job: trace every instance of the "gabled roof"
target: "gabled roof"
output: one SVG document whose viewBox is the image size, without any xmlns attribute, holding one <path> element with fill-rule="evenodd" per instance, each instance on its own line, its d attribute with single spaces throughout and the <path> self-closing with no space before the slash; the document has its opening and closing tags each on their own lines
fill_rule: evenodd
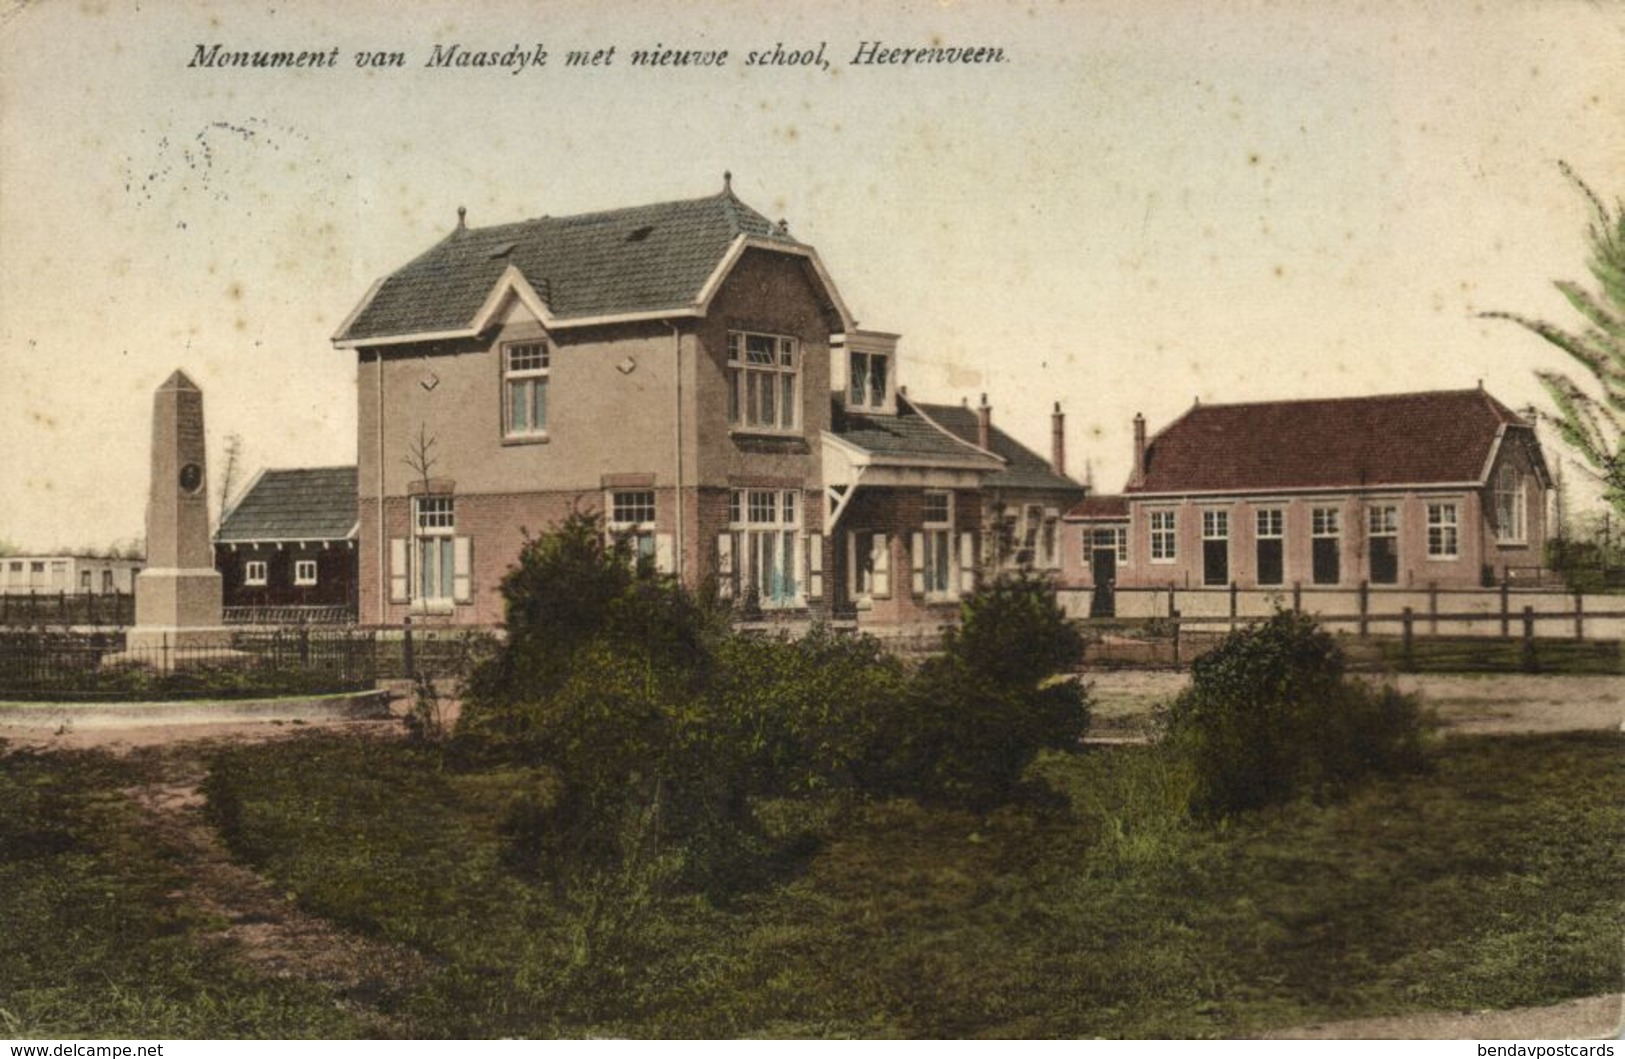
<svg viewBox="0 0 1625 1059">
<path fill-rule="evenodd" d="M 709 197 L 563 217 L 546 217 L 484 228 L 457 227 L 448 237 L 379 283 L 333 337 L 340 347 L 373 344 L 385 339 L 407 340 L 471 335 L 490 322 L 490 313 L 510 290 L 544 315 L 544 323 L 553 326 L 696 313 L 746 246 L 799 255 L 815 271 L 844 326 L 848 316 L 813 249 L 791 237 L 726 189 Z"/>
<path fill-rule="evenodd" d="M 1148 442 L 1143 483 L 1130 483 L 1124 492 L 1167 494 L 1481 483 L 1489 470 L 1492 456 L 1506 431 L 1528 432 L 1528 443 L 1535 444 L 1530 425 L 1481 389 L 1364 397 L 1194 406 Z M 1546 473 L 1537 448 L 1531 453 L 1542 474 Z"/>
<path fill-rule="evenodd" d="M 317 468 L 273 469 L 262 472 L 221 522 L 215 541 L 222 543 L 297 541 L 336 541 L 350 539 L 356 532 L 358 516 L 358 486 L 356 466 Z"/>
<path fill-rule="evenodd" d="M 957 437 L 925 415 L 901 393 L 896 396 L 896 415 L 870 415 L 847 411 L 840 394 L 832 396 L 831 434 L 839 441 L 859 450 L 878 462 L 915 463 L 960 466 L 991 472 L 997 472 L 1003 465 L 997 456 Z"/>
<path fill-rule="evenodd" d="M 984 480 L 984 487 L 1084 492 L 1084 486 L 1055 472 L 1048 461 L 990 423 L 988 449 L 1005 461 L 1005 468 Z M 921 403 L 916 406 L 938 424 L 968 443 L 976 444 L 979 436 L 978 411 L 967 406 L 927 404 Z"/>
</svg>

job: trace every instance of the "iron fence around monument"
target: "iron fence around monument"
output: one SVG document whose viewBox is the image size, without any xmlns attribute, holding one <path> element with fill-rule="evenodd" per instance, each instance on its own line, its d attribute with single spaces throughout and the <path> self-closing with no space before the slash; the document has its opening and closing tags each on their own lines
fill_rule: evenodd
<svg viewBox="0 0 1625 1059">
<path fill-rule="evenodd" d="M 201 647 L 156 646 L 128 649 L 122 633 L 31 631 L 0 632 L 0 700 L 121 701 L 220 698 L 251 698 L 331 694 L 371 689 L 379 682 L 377 634 L 369 632 L 319 633 L 306 628 L 234 633 L 224 645 Z"/>
<path fill-rule="evenodd" d="M 63 626 L 120 627 L 133 624 L 135 608 L 134 594 L 126 592 L 64 592 L 18 592 L 0 593 L 0 627 L 16 628 L 46 625 Z"/>
</svg>

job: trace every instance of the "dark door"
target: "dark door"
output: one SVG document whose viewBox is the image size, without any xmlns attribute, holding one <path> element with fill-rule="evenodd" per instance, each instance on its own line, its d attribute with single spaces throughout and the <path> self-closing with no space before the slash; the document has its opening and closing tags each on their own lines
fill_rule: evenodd
<svg viewBox="0 0 1625 1059">
<path fill-rule="evenodd" d="M 1115 617 L 1115 607 L 1114 592 L 1117 554 L 1114 547 L 1102 547 L 1093 549 L 1091 566 L 1094 585 L 1090 613 L 1091 617 Z"/>
</svg>

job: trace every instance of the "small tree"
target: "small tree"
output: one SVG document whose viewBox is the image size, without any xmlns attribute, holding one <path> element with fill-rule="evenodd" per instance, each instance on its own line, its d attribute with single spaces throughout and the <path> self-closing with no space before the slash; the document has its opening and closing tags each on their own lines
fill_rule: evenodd
<svg viewBox="0 0 1625 1059">
<path fill-rule="evenodd" d="M 1593 292 L 1572 281 L 1556 281 L 1555 286 L 1587 323 L 1581 330 L 1566 329 L 1546 321 L 1512 313 L 1494 312 L 1483 315 L 1514 321 L 1566 353 L 1583 368 L 1589 380 L 1558 371 L 1544 370 L 1535 373 L 1558 411 L 1549 418 L 1562 438 L 1582 459 L 1605 489 L 1605 498 L 1617 513 L 1625 517 L 1625 204 L 1617 203 L 1612 210 L 1564 163 L 1559 163 L 1563 172 L 1586 197 L 1594 213 L 1588 234 L 1591 256 L 1587 266 L 1598 286 Z"/>
<path fill-rule="evenodd" d="M 1333 638 L 1302 613 L 1282 611 L 1260 625 L 1234 632 L 1193 664 L 1191 686 L 1174 701 L 1168 715 L 1169 740 L 1176 752 L 1190 756 L 1197 779 L 1190 807 L 1197 816 L 1212 819 L 1287 801 L 1304 792 L 1320 799 L 1339 797 L 1367 775 L 1403 772 L 1420 768 L 1424 719 L 1418 701 L 1389 687 L 1377 689 L 1345 677 L 1345 657 Z"/>
</svg>

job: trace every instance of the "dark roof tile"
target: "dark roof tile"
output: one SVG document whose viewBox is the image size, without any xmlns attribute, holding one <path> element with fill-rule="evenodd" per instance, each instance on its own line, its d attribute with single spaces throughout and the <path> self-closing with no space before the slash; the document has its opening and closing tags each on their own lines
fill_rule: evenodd
<svg viewBox="0 0 1625 1059">
<path fill-rule="evenodd" d="M 264 471 L 247 492 L 225 516 L 215 538 L 222 543 L 259 541 L 342 540 L 351 537 L 357 522 L 358 494 L 357 467 L 278 469 Z"/>
<path fill-rule="evenodd" d="M 1195 406 L 1149 441 L 1144 482 L 1124 490 L 1133 493 L 1179 493 L 1380 486 L 1479 481 L 1492 446 L 1502 426 L 1528 427 L 1526 422 L 1480 389 L 1364 397 Z"/>
<path fill-rule="evenodd" d="M 846 411 L 840 394 L 832 395 L 832 432 L 843 440 L 875 456 L 914 460 L 950 461 L 965 464 L 980 464 L 990 471 L 996 469 L 996 461 L 957 439 L 945 429 L 919 413 L 905 397 L 898 395 L 896 415 L 870 415 Z"/>
<path fill-rule="evenodd" d="M 737 236 L 745 235 L 802 246 L 727 191 L 711 197 L 556 218 L 548 217 L 477 229 L 458 228 L 438 244 L 388 277 L 336 339 L 340 341 L 456 331 L 468 326 L 509 266 L 517 267 L 559 320 L 684 308 L 693 303 Z"/>
<path fill-rule="evenodd" d="M 985 486 L 992 488 L 1014 488 L 1084 492 L 1084 486 L 1054 471 L 1049 462 L 995 425 L 990 424 L 989 449 L 1006 462 L 1004 468 L 986 479 Z M 918 404 L 919 409 L 942 426 L 970 444 L 976 444 L 979 435 L 977 411 L 967 406 Z"/>
<path fill-rule="evenodd" d="M 1120 495 L 1097 495 L 1086 498 L 1070 509 L 1064 517 L 1069 521 L 1110 521 L 1123 520 L 1129 518 L 1129 507 L 1127 498 Z"/>
</svg>

